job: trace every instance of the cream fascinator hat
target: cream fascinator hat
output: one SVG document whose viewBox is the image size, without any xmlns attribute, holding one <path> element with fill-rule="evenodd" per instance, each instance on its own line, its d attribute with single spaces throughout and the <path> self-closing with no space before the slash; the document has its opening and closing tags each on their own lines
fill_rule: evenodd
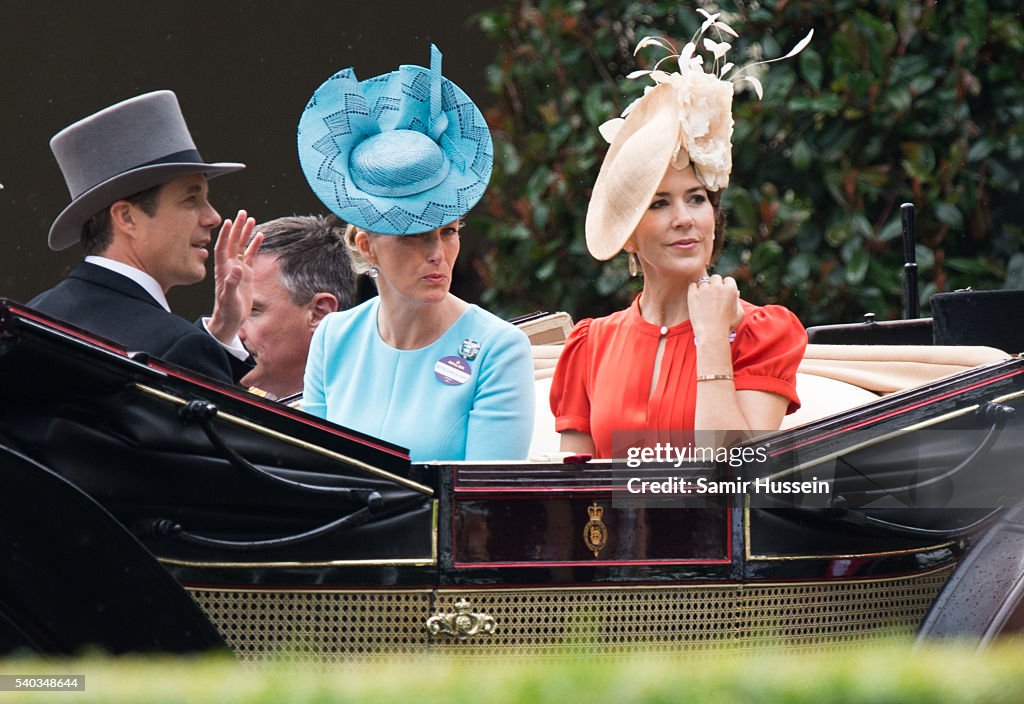
<svg viewBox="0 0 1024 704">
<path fill-rule="evenodd" d="M 706 20 L 680 54 L 667 40 L 650 36 L 640 41 L 634 53 L 647 46 L 657 45 L 671 52 L 650 70 L 632 72 L 627 79 L 649 76 L 656 83 L 618 117 L 600 126 L 601 134 L 610 144 L 592 193 L 585 224 L 587 246 L 592 255 L 599 260 L 609 260 L 622 249 L 645 213 L 669 165 L 680 170 L 692 165 L 697 178 L 710 192 L 727 188 L 732 165 L 731 157 L 733 122 L 731 107 L 735 83 L 746 81 L 752 85 L 759 98 L 763 95 L 759 79 L 743 72 L 755 66 L 793 57 L 805 48 L 813 36 L 813 28 L 786 56 L 749 65 L 726 78 L 735 66 L 724 58 L 731 46 L 723 37 L 739 35 L 715 15 L 698 8 Z M 700 48 L 714 56 L 710 71 L 704 71 L 704 57 L 697 53 Z M 665 61 L 677 60 L 679 73 L 671 73 L 659 68 Z M 717 42 L 704 36 L 713 29 L 721 41 Z"/>
</svg>

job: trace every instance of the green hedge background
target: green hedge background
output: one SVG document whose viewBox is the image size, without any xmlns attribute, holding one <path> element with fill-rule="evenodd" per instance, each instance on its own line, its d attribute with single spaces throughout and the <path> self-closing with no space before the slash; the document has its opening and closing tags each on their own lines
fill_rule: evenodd
<svg viewBox="0 0 1024 704">
<path fill-rule="evenodd" d="M 2 672 L 20 675 L 85 675 L 85 692 L 0 692 L 0 701 L 119 704 L 195 703 L 240 704 L 324 703 L 395 704 L 469 704 L 620 704 L 698 702 L 705 704 L 805 703 L 810 704 L 1017 704 L 1024 699 L 1024 653 L 1019 643 L 1006 643 L 978 654 L 970 645 L 933 647 L 912 651 L 908 643 L 897 642 L 827 654 L 792 651 L 753 654 L 672 656 L 649 654 L 630 659 L 618 658 L 571 659 L 556 655 L 527 662 L 509 661 L 498 656 L 488 660 L 400 659 L 361 663 L 341 663 L 319 667 L 243 665 L 223 657 L 142 659 L 0 660 Z"/>
<path fill-rule="evenodd" d="M 783 55 L 813 26 L 815 39 L 799 57 L 767 66 L 762 102 L 748 89 L 735 94 L 734 171 L 724 200 L 729 220 L 727 246 L 715 270 L 737 277 L 744 297 L 756 303 L 779 302 L 796 312 L 805 325 L 854 321 L 867 311 L 885 319 L 902 317 L 902 252 L 899 207 L 904 201 L 916 204 L 922 313 L 932 292 L 960 289 L 1024 288 L 1024 207 L 1021 190 L 1024 150 L 1024 31 L 1019 0 L 901 1 L 740 0 L 720 3 L 723 17 L 740 35 L 728 57 L 738 65 Z M 596 128 L 639 95 L 649 79 L 626 80 L 624 76 L 664 55 L 650 49 L 633 58 L 635 44 L 648 34 L 668 37 L 680 48 L 700 25 L 695 4 L 657 1 L 512 0 L 473 19 L 501 47 L 487 79 L 499 102 L 487 115 L 495 137 L 496 163 L 489 192 L 469 222 L 490 244 L 478 266 L 485 285 L 484 304 L 506 315 L 541 309 L 570 311 L 576 318 L 604 314 L 626 306 L 640 286 L 627 275 L 624 257 L 597 263 L 586 251 L 583 234 L 587 201 L 606 147 Z"/>
</svg>

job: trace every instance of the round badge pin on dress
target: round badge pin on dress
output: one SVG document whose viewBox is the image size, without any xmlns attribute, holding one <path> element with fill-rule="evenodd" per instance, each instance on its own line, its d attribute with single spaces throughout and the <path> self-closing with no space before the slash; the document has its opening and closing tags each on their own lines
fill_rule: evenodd
<svg viewBox="0 0 1024 704">
<path fill-rule="evenodd" d="M 468 362 L 457 356 L 444 356 L 435 363 L 434 372 L 436 377 L 443 383 L 447 385 L 459 385 L 463 384 L 471 378 L 472 373 L 472 369 Z"/>
</svg>

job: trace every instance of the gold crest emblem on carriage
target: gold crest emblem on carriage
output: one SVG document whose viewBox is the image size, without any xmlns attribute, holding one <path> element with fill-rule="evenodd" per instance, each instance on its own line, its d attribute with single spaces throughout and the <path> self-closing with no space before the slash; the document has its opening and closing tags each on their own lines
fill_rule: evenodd
<svg viewBox="0 0 1024 704">
<path fill-rule="evenodd" d="M 484 612 L 474 612 L 469 602 L 465 599 L 458 599 L 455 604 L 455 612 L 440 611 L 426 620 L 426 628 L 431 635 L 438 636 L 450 636 L 462 640 L 478 635 L 491 635 L 496 628 L 496 622 L 490 615 Z"/>
<path fill-rule="evenodd" d="M 605 546 L 607 542 L 608 533 L 607 528 L 602 519 L 603 515 L 603 508 L 595 502 L 587 508 L 590 518 L 584 528 L 583 535 L 585 546 L 597 557 L 599 553 Z"/>
</svg>

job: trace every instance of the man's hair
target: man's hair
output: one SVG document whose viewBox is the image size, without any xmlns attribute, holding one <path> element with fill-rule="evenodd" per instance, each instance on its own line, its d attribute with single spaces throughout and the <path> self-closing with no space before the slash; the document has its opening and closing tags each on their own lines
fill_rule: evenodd
<svg viewBox="0 0 1024 704">
<path fill-rule="evenodd" d="M 113 232 L 111 227 L 110 208 L 111 204 L 94 215 L 82 226 L 81 244 L 86 255 L 101 255 L 110 245 L 113 238 Z M 118 200 L 125 200 L 138 207 L 151 217 L 156 213 L 159 192 L 163 185 L 161 184 Z"/>
<path fill-rule="evenodd" d="M 281 281 L 294 304 L 302 305 L 308 302 L 318 293 L 324 292 L 334 294 L 341 310 L 352 307 L 356 301 L 356 282 L 344 239 L 345 223 L 335 216 L 305 215 L 280 217 L 257 226 L 253 232 L 262 232 L 265 237 L 258 253 L 276 255 Z"/>
</svg>

